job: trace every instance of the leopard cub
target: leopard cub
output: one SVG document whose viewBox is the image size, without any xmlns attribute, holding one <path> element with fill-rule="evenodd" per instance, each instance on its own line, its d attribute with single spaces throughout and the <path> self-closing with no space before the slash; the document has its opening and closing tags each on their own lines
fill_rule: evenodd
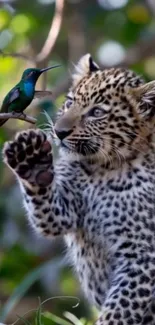
<svg viewBox="0 0 155 325">
<path fill-rule="evenodd" d="M 59 117 L 55 125 L 55 132 L 60 141 L 60 152 L 59 159 L 54 164 L 52 150 L 52 142 L 42 130 L 30 130 L 18 133 L 14 140 L 6 143 L 3 150 L 4 161 L 14 173 L 18 179 L 23 196 L 24 203 L 30 223 L 36 231 L 47 237 L 56 236 L 64 236 L 66 241 L 72 262 L 75 266 L 82 287 L 89 300 L 101 310 L 102 314 L 95 324 L 100 325 L 155 325 L 155 299 L 153 293 L 155 289 L 155 154 L 153 134 L 155 118 L 155 82 L 145 83 L 141 78 L 131 71 L 123 68 L 116 68 L 101 70 L 88 53 L 78 63 L 72 78 L 72 85 L 68 93 L 66 101 L 58 113 Z"/>
</svg>

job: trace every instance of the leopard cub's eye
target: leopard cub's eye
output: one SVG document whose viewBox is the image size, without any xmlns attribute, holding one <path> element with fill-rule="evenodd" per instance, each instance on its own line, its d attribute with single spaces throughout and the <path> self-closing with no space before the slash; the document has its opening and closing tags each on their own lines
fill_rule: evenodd
<svg viewBox="0 0 155 325">
<path fill-rule="evenodd" d="M 91 109 L 89 113 L 89 116 L 92 116 L 97 118 L 102 117 L 105 113 L 106 112 L 102 109 L 98 107 L 95 107 Z"/>
<path fill-rule="evenodd" d="M 69 108 L 71 106 L 72 102 L 72 100 L 68 99 L 65 103 L 66 108 Z"/>
</svg>

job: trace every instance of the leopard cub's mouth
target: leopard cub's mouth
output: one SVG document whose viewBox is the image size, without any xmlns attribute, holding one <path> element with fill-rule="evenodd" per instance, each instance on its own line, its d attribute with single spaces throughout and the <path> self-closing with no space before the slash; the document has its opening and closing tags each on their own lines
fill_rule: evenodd
<svg viewBox="0 0 155 325">
<path fill-rule="evenodd" d="M 83 156 L 88 156 L 96 154 L 98 152 L 99 146 L 97 143 L 92 143 L 90 139 L 88 140 L 80 139 L 73 142 L 66 139 L 61 141 L 60 146 L 68 151 L 73 152 L 79 154 Z"/>
</svg>

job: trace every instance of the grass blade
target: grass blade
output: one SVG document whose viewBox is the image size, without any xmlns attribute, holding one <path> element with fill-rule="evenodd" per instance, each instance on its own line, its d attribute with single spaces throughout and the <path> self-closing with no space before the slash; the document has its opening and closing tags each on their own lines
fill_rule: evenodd
<svg viewBox="0 0 155 325">
<path fill-rule="evenodd" d="M 41 277 L 43 272 L 46 267 L 50 265 L 51 269 L 56 267 L 59 268 L 66 265 L 63 259 L 60 260 L 60 256 L 59 258 L 52 259 L 52 261 L 49 261 L 36 268 L 28 274 L 20 284 L 14 291 L 13 293 L 2 308 L 1 307 L 0 316 L 0 322 L 3 323 L 4 323 L 7 316 L 11 311 L 18 303 L 20 300 L 34 283 Z"/>
<path fill-rule="evenodd" d="M 44 317 L 49 319 L 54 322 L 58 325 L 71 325 L 71 323 L 53 314 L 49 312 L 44 312 L 43 315 Z"/>
<path fill-rule="evenodd" d="M 41 302 L 39 297 L 39 306 L 36 312 L 35 324 L 38 325 L 42 325 L 42 307 Z"/>
<path fill-rule="evenodd" d="M 23 317 L 18 315 L 17 314 L 18 319 L 22 321 L 25 325 L 31 325 L 31 323 Z"/>
</svg>

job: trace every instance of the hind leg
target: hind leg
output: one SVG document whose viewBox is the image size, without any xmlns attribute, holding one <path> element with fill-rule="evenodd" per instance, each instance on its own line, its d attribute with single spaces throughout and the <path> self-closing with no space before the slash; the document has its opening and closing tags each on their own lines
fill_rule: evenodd
<svg viewBox="0 0 155 325">
<path fill-rule="evenodd" d="M 152 307 L 154 311 L 151 310 L 150 302 L 153 298 L 152 290 L 155 282 L 155 264 L 148 263 L 141 267 L 137 264 L 132 265 L 128 265 L 123 272 L 118 272 L 115 277 L 106 299 L 105 303 L 102 310 L 102 315 L 97 321 L 94 325 L 134 325 L 138 324 L 143 325 L 155 325 L 155 312 L 154 307 Z M 149 310 L 147 311 L 148 306 L 149 306 Z"/>
</svg>

